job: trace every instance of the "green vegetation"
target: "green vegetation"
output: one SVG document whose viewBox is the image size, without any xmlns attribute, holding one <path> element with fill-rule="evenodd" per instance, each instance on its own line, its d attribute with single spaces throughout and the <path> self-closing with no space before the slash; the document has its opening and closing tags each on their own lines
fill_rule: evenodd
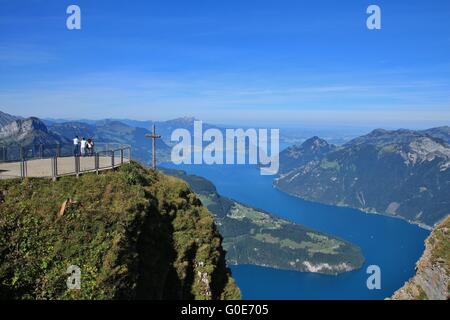
<svg viewBox="0 0 450 320">
<path fill-rule="evenodd" d="M 393 144 L 389 144 L 387 145 L 382 147 L 379 152 L 380 154 L 381 155 L 385 153 L 393 153 L 397 151 L 397 145 Z"/>
<path fill-rule="evenodd" d="M 429 300 L 428 297 L 422 287 L 418 286 L 418 291 L 417 300 Z"/>
<path fill-rule="evenodd" d="M 315 271 L 330 274 L 335 274 L 359 268 L 362 264 L 364 259 L 359 248 L 343 240 L 319 233 L 253 208 L 248 207 L 233 200 L 220 196 L 212 183 L 205 179 L 197 176 L 187 175 L 183 171 L 173 170 L 164 170 L 168 174 L 176 176 L 186 181 L 197 194 L 204 205 L 213 213 L 220 232 L 224 238 L 223 246 L 227 252 L 227 262 L 237 264 L 250 264 L 268 266 L 283 269 L 301 271 L 311 271 L 308 266 L 317 266 L 328 264 L 329 268 L 322 268 Z"/>
<path fill-rule="evenodd" d="M 340 170 L 340 166 L 338 162 L 336 161 L 330 161 L 326 159 L 323 159 L 321 162 L 320 167 L 323 169 L 327 170 L 327 169 L 339 171 Z"/>
<path fill-rule="evenodd" d="M 21 299 L 238 299 L 241 295 L 225 265 L 225 254 L 221 245 L 221 238 L 215 227 L 213 217 L 183 182 L 178 179 L 147 170 L 135 163 L 131 163 L 114 172 L 106 172 L 100 175 L 86 174 L 79 178 L 65 177 L 54 183 L 45 179 L 7 180 L 0 181 L 0 298 Z M 81 290 L 68 290 L 66 284 L 66 270 L 71 264 L 81 267 Z M 58 213 L 66 199 L 70 199 L 62 217 Z"/>
<path fill-rule="evenodd" d="M 432 247 L 433 245 L 432 258 L 433 262 L 439 262 L 437 261 L 446 262 L 443 264 L 446 268 L 446 270 L 450 275 L 450 237 L 449 233 L 450 223 L 450 215 L 433 231 L 432 237 L 429 238 L 429 242 Z"/>
</svg>

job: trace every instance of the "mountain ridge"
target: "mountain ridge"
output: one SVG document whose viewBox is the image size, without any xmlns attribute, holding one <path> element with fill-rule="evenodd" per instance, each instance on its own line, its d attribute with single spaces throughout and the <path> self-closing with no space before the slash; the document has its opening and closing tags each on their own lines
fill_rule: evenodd
<svg viewBox="0 0 450 320">
<path fill-rule="evenodd" d="M 354 139 L 314 160 L 299 165 L 276 179 L 273 185 L 281 190 L 303 198 L 328 204 L 353 207 L 367 212 L 382 213 L 404 218 L 410 222 L 429 227 L 440 221 L 450 212 L 450 201 L 447 196 L 450 192 L 450 145 L 440 138 L 431 136 L 425 132 L 403 129 L 392 131 L 393 130 L 376 129 L 368 134 Z M 283 168 L 285 160 L 280 157 L 280 167 Z"/>
<path fill-rule="evenodd" d="M 0 142 L 4 145 L 19 145 L 26 146 L 42 144 L 52 145 L 65 143 L 69 140 L 61 137 L 49 131 L 46 125 L 39 119 L 34 117 L 23 119 L 17 119 L 7 124 L 0 127 Z"/>
</svg>

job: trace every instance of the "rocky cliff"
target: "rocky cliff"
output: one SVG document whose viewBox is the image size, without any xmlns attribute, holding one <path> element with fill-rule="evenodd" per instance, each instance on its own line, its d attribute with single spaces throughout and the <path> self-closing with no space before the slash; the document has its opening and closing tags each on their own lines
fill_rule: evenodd
<svg viewBox="0 0 450 320">
<path fill-rule="evenodd" d="M 26 119 L 18 119 L 8 123 L 0 127 L 0 143 L 3 145 L 12 145 L 12 144 L 25 146 L 30 146 L 39 144 L 52 145 L 59 143 L 68 142 L 68 140 L 61 138 L 55 134 L 49 132 L 45 124 L 38 118 L 31 117 Z"/>
<path fill-rule="evenodd" d="M 135 163 L 131 163 L 114 172 L 110 171 L 99 175 L 87 174 L 79 178 L 65 177 L 56 182 L 40 179 L 0 181 L 0 299 L 211 299 L 237 299 L 241 296 L 225 263 L 225 253 L 221 245 L 222 239 L 215 226 L 213 217 L 181 180 L 144 169 Z M 70 290 L 67 286 L 67 268 L 73 265 L 79 267 L 81 272 L 81 289 Z"/>
<path fill-rule="evenodd" d="M 9 124 L 10 123 L 15 121 L 19 119 L 20 118 L 0 111 L 0 128 Z"/>
<path fill-rule="evenodd" d="M 417 274 L 411 279 L 400 289 L 393 295 L 392 299 L 399 300 L 415 300 L 419 299 L 440 300 L 446 300 L 450 298 L 450 215 L 443 222 L 437 226 L 426 241 L 426 248 L 423 255 L 417 264 Z"/>
</svg>

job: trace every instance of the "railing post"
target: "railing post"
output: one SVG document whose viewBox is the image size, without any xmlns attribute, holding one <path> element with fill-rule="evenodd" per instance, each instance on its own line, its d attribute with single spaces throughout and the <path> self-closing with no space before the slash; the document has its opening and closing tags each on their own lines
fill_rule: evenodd
<svg viewBox="0 0 450 320">
<path fill-rule="evenodd" d="M 58 174 L 57 159 L 59 159 L 55 156 L 54 158 L 53 156 L 51 160 L 52 164 L 52 180 L 55 181 L 57 180 Z"/>
<path fill-rule="evenodd" d="M 99 152 L 95 153 L 95 157 L 94 159 L 95 165 L 95 169 L 97 176 L 99 173 L 99 153 L 97 153 Z"/>
<path fill-rule="evenodd" d="M 114 159 L 114 151 L 111 151 L 111 164 L 113 170 L 114 168 L 114 164 L 115 166 Z"/>
<path fill-rule="evenodd" d="M 20 174 L 22 179 L 26 177 L 27 174 L 24 150 L 24 147 L 22 146 L 20 146 Z"/>
<path fill-rule="evenodd" d="M 22 179 L 25 178 L 24 173 L 24 162 L 23 157 L 20 161 L 20 176 Z"/>
<path fill-rule="evenodd" d="M 79 178 L 80 170 L 80 161 L 79 156 L 76 156 L 74 157 L 75 161 L 75 173 L 77 178 Z"/>
<path fill-rule="evenodd" d="M 25 159 L 21 159 L 20 162 L 20 175 L 22 179 L 27 177 L 27 164 Z"/>
<path fill-rule="evenodd" d="M 120 150 L 121 161 L 121 165 L 123 165 L 124 161 L 124 150 L 122 147 Z"/>
<path fill-rule="evenodd" d="M 56 151 L 56 157 L 61 157 L 61 146 L 58 142 L 57 144 Z"/>
</svg>

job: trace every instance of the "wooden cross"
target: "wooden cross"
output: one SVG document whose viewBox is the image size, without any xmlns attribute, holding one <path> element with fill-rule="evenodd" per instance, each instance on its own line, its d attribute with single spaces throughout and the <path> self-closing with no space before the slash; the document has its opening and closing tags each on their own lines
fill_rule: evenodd
<svg viewBox="0 0 450 320">
<path fill-rule="evenodd" d="M 151 138 L 152 140 L 152 167 L 155 171 L 156 167 L 156 139 L 161 138 L 161 135 L 157 135 L 155 125 L 153 125 L 153 130 L 152 134 L 146 134 L 145 137 L 147 138 Z"/>
</svg>

